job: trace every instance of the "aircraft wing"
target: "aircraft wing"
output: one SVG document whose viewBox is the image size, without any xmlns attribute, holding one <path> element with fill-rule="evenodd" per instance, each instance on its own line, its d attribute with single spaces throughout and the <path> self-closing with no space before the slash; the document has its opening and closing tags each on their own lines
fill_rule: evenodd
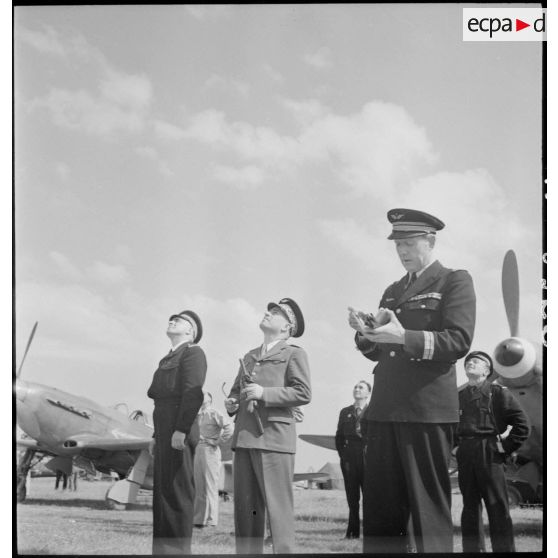
<svg viewBox="0 0 558 558">
<path fill-rule="evenodd" d="M 103 438 L 92 436 L 82 436 L 67 439 L 64 443 L 65 448 L 98 449 L 108 451 L 131 450 L 138 450 L 147 449 L 152 438 L 123 438 L 119 439 L 115 438 Z"/>
<path fill-rule="evenodd" d="M 16 440 L 17 447 L 20 448 L 31 449 L 39 451 L 45 451 L 45 449 L 41 446 L 34 440 L 30 438 L 20 438 Z"/>
<path fill-rule="evenodd" d="M 302 434 L 298 436 L 302 440 L 326 449 L 336 450 L 335 443 L 335 437 L 332 435 L 310 435 Z"/>
</svg>

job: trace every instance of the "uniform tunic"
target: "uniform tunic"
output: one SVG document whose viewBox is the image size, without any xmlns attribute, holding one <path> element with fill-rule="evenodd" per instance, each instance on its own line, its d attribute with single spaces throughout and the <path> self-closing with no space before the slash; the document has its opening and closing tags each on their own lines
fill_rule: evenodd
<svg viewBox="0 0 558 558">
<path fill-rule="evenodd" d="M 463 552 L 486 552 L 482 516 L 482 501 L 484 501 L 489 521 L 489 529 L 493 552 L 515 552 L 512 521 L 509 512 L 508 498 L 504 468 L 505 456 L 517 450 L 529 435 L 529 425 L 527 416 L 511 392 L 502 386 L 485 381 L 479 388 L 468 386 L 459 392 L 460 421 L 457 429 L 458 443 L 457 457 L 459 486 L 463 497 L 463 507 L 461 519 L 463 546 Z M 512 426 L 510 432 L 502 441 L 503 454 L 497 448 L 497 436 L 505 432 L 508 426 Z"/>
<path fill-rule="evenodd" d="M 294 407 L 307 404 L 311 398 L 310 374 L 306 352 L 301 348 L 281 341 L 264 354 L 259 347 L 247 353 L 243 359 L 250 380 L 263 387 L 263 399 L 257 402 L 257 412 L 250 412 L 246 400 L 239 400 L 244 370 L 239 371 L 229 396 L 241 401 L 237 412 L 232 444 L 234 455 L 234 495 L 236 552 L 242 554 L 263 554 L 266 510 L 268 514 L 274 553 L 292 553 L 294 549 L 294 515 L 292 485 L 294 470 L 294 456 L 296 449 L 296 432 Z M 261 421 L 263 434 L 258 427 L 257 414 Z"/>
<path fill-rule="evenodd" d="M 405 552 L 409 545 L 419 552 L 452 552 L 451 486 L 448 471 L 450 454 L 453 443 L 453 423 L 458 422 L 458 394 L 456 384 L 455 362 L 469 351 L 474 331 L 476 302 L 472 279 L 466 271 L 446 269 L 436 260 L 407 289 L 407 276 L 389 286 L 380 301 L 380 306 L 393 310 L 405 330 L 404 344 L 372 343 L 357 333 L 356 338 L 357 347 L 366 358 L 377 362 L 374 372 L 374 382 L 370 403 L 362 423 L 367 442 L 363 505 L 364 552 Z"/>
<path fill-rule="evenodd" d="M 204 352 L 199 346 L 184 344 L 164 357 L 160 362 L 147 395 L 154 400 L 155 407 L 153 416 L 155 445 L 154 466 L 153 511 L 153 554 L 190 554 L 191 544 L 194 494 L 192 454 L 188 446 L 185 451 L 174 450 L 171 445 L 172 434 L 177 431 L 189 434 L 203 400 L 202 386 L 205 380 L 207 366 Z"/>
<path fill-rule="evenodd" d="M 341 409 L 335 439 L 335 444 L 340 460 L 349 511 L 349 516 L 346 538 L 358 538 L 360 534 L 360 517 L 359 512 L 360 494 L 363 487 L 364 469 L 364 446 L 360 426 L 360 418 L 366 410 L 366 406 L 361 409 L 353 405 Z"/>
<path fill-rule="evenodd" d="M 229 418 L 224 416 L 214 408 L 210 407 L 198 413 L 197 422 L 199 430 L 199 441 L 195 449 L 194 466 L 195 501 L 194 506 L 194 525 L 209 525 L 216 526 L 218 522 L 218 486 L 221 463 L 221 452 L 219 444 L 227 442 L 231 438 L 233 431 L 233 426 Z"/>
</svg>

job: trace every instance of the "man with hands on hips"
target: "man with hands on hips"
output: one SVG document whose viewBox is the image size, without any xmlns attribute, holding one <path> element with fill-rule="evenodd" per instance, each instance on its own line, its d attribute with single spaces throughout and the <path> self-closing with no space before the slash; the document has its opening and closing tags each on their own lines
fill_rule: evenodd
<svg viewBox="0 0 558 558">
<path fill-rule="evenodd" d="M 349 308 L 348 324 L 356 331 L 355 340 L 358 350 L 368 359 L 376 362 L 371 400 L 361 422 L 362 433 L 366 440 L 366 448 L 363 499 L 363 551 L 373 553 L 403 553 L 407 551 L 448 553 L 453 551 L 451 505 L 451 488 L 448 470 L 453 440 L 453 427 L 459 420 L 455 362 L 469 351 L 474 331 L 476 303 L 472 280 L 467 271 L 444 268 L 434 256 L 436 233 L 446 226 L 438 218 L 421 211 L 397 208 L 387 214 L 393 229 L 388 239 L 394 240 L 398 256 L 407 273 L 387 288 L 380 301 L 378 313 L 374 316 Z"/>
<path fill-rule="evenodd" d="M 228 413 L 236 416 L 232 445 L 234 453 L 234 509 L 236 552 L 240 554 L 263 554 L 266 511 L 269 519 L 274 553 L 292 553 L 294 549 L 294 517 L 292 483 L 294 471 L 294 456 L 296 449 L 296 421 L 300 419 L 298 406 L 308 404 L 311 398 L 310 373 L 306 352 L 300 347 L 286 343 L 287 338 L 301 336 L 304 330 L 304 319 L 299 307 L 292 299 L 285 298 L 276 303 L 270 302 L 259 326 L 264 336 L 262 345 L 250 351 L 243 357 L 238 374 L 225 404 Z"/>
</svg>

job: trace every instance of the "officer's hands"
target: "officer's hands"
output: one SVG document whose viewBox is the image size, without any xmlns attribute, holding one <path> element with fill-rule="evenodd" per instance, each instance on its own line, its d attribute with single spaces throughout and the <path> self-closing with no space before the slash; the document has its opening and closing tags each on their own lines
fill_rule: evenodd
<svg viewBox="0 0 558 558">
<path fill-rule="evenodd" d="M 227 398 L 224 403 L 225 403 L 225 407 L 227 411 L 229 414 L 233 414 L 237 412 L 239 407 L 239 403 L 237 399 L 235 398 Z"/>
<path fill-rule="evenodd" d="M 153 456 L 154 456 L 155 448 L 155 440 L 156 439 L 152 438 L 149 443 L 148 450 L 150 455 Z"/>
<path fill-rule="evenodd" d="M 262 399 L 263 395 L 263 387 L 255 383 L 251 383 L 241 391 L 241 395 L 243 395 L 247 401 L 258 400 Z"/>
<path fill-rule="evenodd" d="M 171 445 L 173 449 L 183 451 L 186 447 L 185 441 L 186 437 L 186 434 L 182 432 L 178 431 L 174 431 L 174 432 L 171 439 Z"/>
<path fill-rule="evenodd" d="M 384 322 L 386 324 L 377 327 L 374 329 L 368 329 L 362 334 L 372 342 L 381 343 L 404 344 L 404 338 L 405 330 L 392 310 L 381 308 L 378 314 L 378 318 L 382 318 L 380 323 Z"/>
</svg>

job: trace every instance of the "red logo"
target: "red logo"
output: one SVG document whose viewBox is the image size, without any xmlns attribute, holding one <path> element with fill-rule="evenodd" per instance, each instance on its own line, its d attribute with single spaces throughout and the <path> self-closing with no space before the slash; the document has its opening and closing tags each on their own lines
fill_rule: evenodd
<svg viewBox="0 0 558 558">
<path fill-rule="evenodd" d="M 531 26 L 527 23 L 521 20 L 516 18 L 515 23 L 516 23 L 515 28 L 516 26 L 516 32 L 524 29 Z"/>
</svg>

